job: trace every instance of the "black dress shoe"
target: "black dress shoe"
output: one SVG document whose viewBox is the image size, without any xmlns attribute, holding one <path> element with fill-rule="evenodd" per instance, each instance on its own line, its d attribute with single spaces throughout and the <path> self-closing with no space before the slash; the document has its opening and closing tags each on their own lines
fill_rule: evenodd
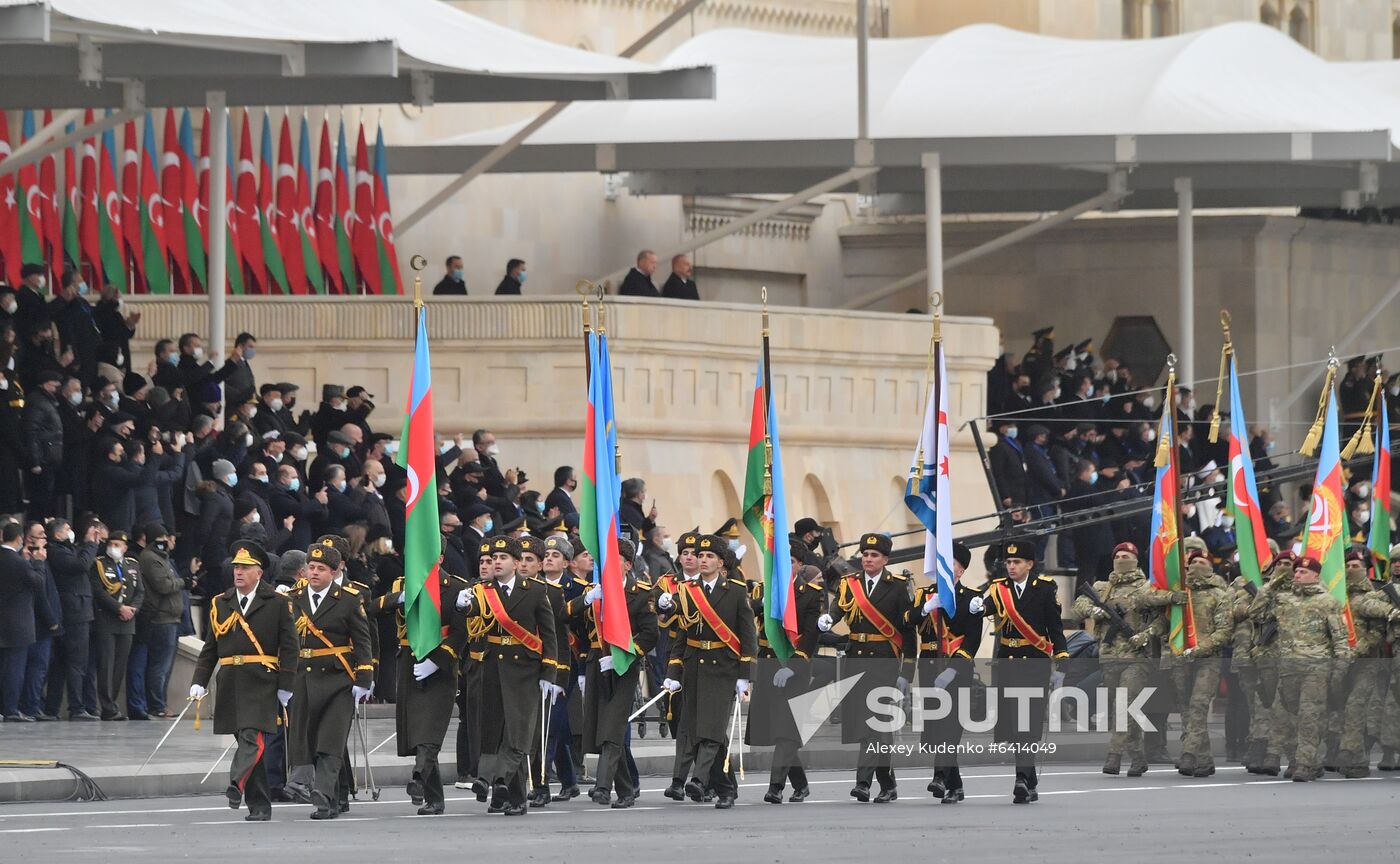
<svg viewBox="0 0 1400 864">
<path fill-rule="evenodd" d="M 444 807 L 441 805 L 433 805 L 424 805 L 417 810 L 417 815 L 442 815 L 444 811 Z"/>
<path fill-rule="evenodd" d="M 416 777 L 409 780 L 406 786 L 406 791 L 413 805 L 421 805 L 425 802 L 422 781 Z"/>
<path fill-rule="evenodd" d="M 619 798 L 611 803 L 611 809 L 626 809 L 632 807 L 635 803 L 635 798 L 630 796 L 624 796 Z"/>
<path fill-rule="evenodd" d="M 114 713 L 110 714 L 105 714 L 101 716 L 101 720 L 105 721 L 114 722 L 126 721 L 128 719 L 126 715 L 119 713 Z"/>
<path fill-rule="evenodd" d="M 810 795 L 810 787 L 805 786 L 800 789 L 795 790 L 789 798 L 789 803 L 801 803 L 807 800 Z"/>
<path fill-rule="evenodd" d="M 226 789 L 226 795 L 230 809 L 239 809 L 242 802 L 242 794 L 240 789 L 234 784 L 230 784 Z"/>
<path fill-rule="evenodd" d="M 503 814 L 507 816 L 518 816 L 525 815 L 527 811 L 527 808 L 523 802 L 519 804 L 509 805 L 502 810 Z"/>
<path fill-rule="evenodd" d="M 880 804 L 894 802 L 898 797 L 896 787 L 889 787 L 880 791 L 873 800 L 873 803 Z"/>
<path fill-rule="evenodd" d="M 318 808 L 311 813 L 309 818 L 313 820 L 328 820 L 337 818 L 341 812 L 335 807 L 329 808 Z"/>
<path fill-rule="evenodd" d="M 685 794 L 683 784 L 678 780 L 673 778 L 672 784 L 663 791 L 663 796 L 669 799 L 677 801 L 685 801 Z"/>
<path fill-rule="evenodd" d="M 851 789 L 849 795 L 860 803 L 867 803 L 870 801 L 870 789 L 868 785 L 858 784 Z"/>
<path fill-rule="evenodd" d="M 1028 786 L 1024 780 L 1018 778 L 1015 782 L 1013 789 L 1013 803 L 1020 804 L 1028 803 L 1030 799 L 1030 791 Z"/>
<path fill-rule="evenodd" d="M 543 788 L 533 791 L 527 800 L 527 805 L 532 808 L 540 808 L 545 807 L 550 803 L 551 797 L 548 788 Z"/>
<path fill-rule="evenodd" d="M 1029 790 L 1028 801 L 1031 803 L 1038 802 L 1038 789 L 1032 786 Z"/>
<path fill-rule="evenodd" d="M 507 805 L 509 793 L 508 787 L 503 784 L 496 784 L 491 787 L 491 807 L 497 810 L 503 810 Z"/>
<path fill-rule="evenodd" d="M 715 804 L 715 809 L 729 809 L 733 807 L 735 803 L 735 800 L 734 796 L 728 795 L 719 795 Z"/>
<path fill-rule="evenodd" d="M 684 793 L 691 801 L 698 802 L 703 802 L 706 793 L 703 786 L 697 778 L 692 778 L 684 784 Z"/>
<path fill-rule="evenodd" d="M 145 712 L 132 711 L 128 715 L 128 719 L 133 721 L 140 720 L 149 720 L 151 719 L 150 715 Z"/>
<path fill-rule="evenodd" d="M 490 787 L 482 779 L 473 779 L 471 782 L 471 788 L 478 802 L 487 802 L 490 791 Z"/>
<path fill-rule="evenodd" d="M 716 801 L 716 793 L 711 789 L 707 788 L 704 793 L 701 799 L 702 803 L 710 803 Z"/>
<path fill-rule="evenodd" d="M 57 721 L 58 717 L 52 714 L 41 712 L 32 716 L 35 721 L 44 722 L 50 722 Z"/>
<path fill-rule="evenodd" d="M 270 821 L 271 817 L 271 811 L 265 811 L 267 812 L 251 813 L 244 817 L 245 821 L 255 822 L 258 821 Z"/>
<path fill-rule="evenodd" d="M 85 711 L 80 711 L 75 713 L 70 713 L 69 717 L 69 721 L 88 722 L 94 722 L 100 719 L 98 716 Z"/>
<path fill-rule="evenodd" d="M 275 803 L 294 803 L 293 797 L 284 790 L 286 789 L 276 788 L 269 791 L 269 796 L 270 800 Z"/>
<path fill-rule="evenodd" d="M 309 805 L 313 803 L 311 796 L 310 790 L 303 786 L 288 782 L 284 788 L 284 790 L 290 797 L 292 801 L 296 803 Z"/>
<path fill-rule="evenodd" d="M 580 790 L 578 786 L 570 786 L 560 790 L 560 792 L 554 795 L 552 799 L 555 802 L 566 802 L 580 795 Z"/>
<path fill-rule="evenodd" d="M 927 787 L 927 791 L 934 797 L 940 799 L 944 797 L 946 788 L 943 778 L 935 776 L 930 782 Z"/>
<path fill-rule="evenodd" d="M 338 813 L 347 813 L 350 809 L 350 804 L 348 799 L 338 801 Z"/>
<path fill-rule="evenodd" d="M 609 806 L 611 799 L 611 794 L 609 790 L 596 787 L 589 791 L 589 797 L 592 802 L 601 806 Z"/>
<path fill-rule="evenodd" d="M 964 794 L 962 789 L 957 789 L 947 788 L 941 798 L 940 803 L 947 804 L 956 804 L 963 800 Z"/>
<path fill-rule="evenodd" d="M 777 786 L 770 785 L 768 791 L 764 794 L 763 799 L 764 803 L 779 804 L 783 803 L 782 788 Z"/>
</svg>

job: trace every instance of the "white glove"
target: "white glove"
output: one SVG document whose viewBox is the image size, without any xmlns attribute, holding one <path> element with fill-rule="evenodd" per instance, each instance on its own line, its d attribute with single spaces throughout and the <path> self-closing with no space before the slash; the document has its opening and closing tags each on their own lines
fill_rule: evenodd
<svg viewBox="0 0 1400 864">
<path fill-rule="evenodd" d="M 279 594 L 286 594 L 290 592 L 290 587 L 284 584 L 280 584 L 275 586 L 275 591 Z"/>
<path fill-rule="evenodd" d="M 293 695 L 292 691 L 279 689 L 277 692 L 277 697 L 283 708 L 286 708 L 291 700 Z"/>
<path fill-rule="evenodd" d="M 657 598 L 656 606 L 662 610 L 669 610 L 674 605 L 670 594 L 664 593 Z"/>
<path fill-rule="evenodd" d="M 613 658 L 609 655 L 605 655 L 598 658 L 598 663 L 600 672 L 608 672 L 613 671 Z"/>
<path fill-rule="evenodd" d="M 983 598 L 979 595 L 972 598 L 969 602 L 969 612 L 972 614 L 978 614 L 982 613 L 984 606 Z"/>
<path fill-rule="evenodd" d="M 1194 654 L 1195 648 L 1187 648 L 1183 650 L 1180 656 L 1183 658 L 1190 658 Z"/>
<path fill-rule="evenodd" d="M 551 706 L 556 702 L 558 698 L 562 696 L 564 692 L 562 688 L 552 683 L 549 683 L 549 691 L 548 701 Z"/>
<path fill-rule="evenodd" d="M 587 605 L 594 605 L 602 596 L 602 586 L 594 584 L 584 595 L 584 600 Z"/>
<path fill-rule="evenodd" d="M 413 668 L 413 672 L 415 680 L 421 682 L 436 672 L 439 668 L 437 664 L 432 659 L 428 658 L 414 664 Z"/>
<path fill-rule="evenodd" d="M 819 630 L 826 632 L 831 630 L 833 625 L 833 618 L 828 614 L 823 613 L 819 618 L 817 623 Z"/>
<path fill-rule="evenodd" d="M 748 692 L 750 685 L 749 681 L 746 679 L 738 679 L 736 682 L 736 695 L 741 696 Z"/>
<path fill-rule="evenodd" d="M 353 698 L 356 703 L 367 702 L 371 699 L 373 690 L 355 685 L 352 689 Z"/>
<path fill-rule="evenodd" d="M 584 693 L 585 689 L 586 676 L 580 674 L 577 678 L 577 687 L 578 691 L 581 695 Z"/>
<path fill-rule="evenodd" d="M 542 695 L 550 696 L 552 693 L 553 684 L 549 681 L 541 678 L 538 683 Z"/>
<path fill-rule="evenodd" d="M 938 599 L 936 594 L 932 594 L 923 606 L 922 611 L 925 616 L 932 614 L 938 604 Z"/>
<path fill-rule="evenodd" d="M 907 693 L 909 688 L 909 681 L 901 675 L 896 679 L 895 686 L 901 693 Z"/>
<path fill-rule="evenodd" d="M 459 610 L 463 610 L 467 608 L 471 605 L 472 599 L 471 589 L 463 589 L 458 592 L 455 606 Z M 402 604 L 402 595 L 400 602 Z"/>
<path fill-rule="evenodd" d="M 1091 617 L 1098 620 L 1103 620 L 1108 618 L 1109 616 L 1107 611 L 1098 607 L 1094 607 L 1091 611 Z"/>
<path fill-rule="evenodd" d="M 1051 689 L 1059 689 L 1063 684 L 1065 680 L 1065 673 L 1060 671 L 1052 671 L 1050 678 L 1050 683 Z"/>
<path fill-rule="evenodd" d="M 956 670 L 952 668 L 947 668 L 940 673 L 934 680 L 934 688 L 946 690 L 948 686 L 952 681 L 956 675 Z"/>
<path fill-rule="evenodd" d="M 189 699 L 198 700 L 204 698 L 207 694 L 207 689 L 200 685 L 194 684 L 190 686 L 189 695 Z"/>
<path fill-rule="evenodd" d="M 786 684 L 795 674 L 793 670 L 787 667 L 781 667 L 776 671 L 772 681 L 773 686 L 780 689 L 785 688 Z"/>
<path fill-rule="evenodd" d="M 680 690 L 681 686 L 680 682 L 669 678 L 667 678 L 662 681 L 662 686 L 669 691 L 676 692 Z"/>
</svg>

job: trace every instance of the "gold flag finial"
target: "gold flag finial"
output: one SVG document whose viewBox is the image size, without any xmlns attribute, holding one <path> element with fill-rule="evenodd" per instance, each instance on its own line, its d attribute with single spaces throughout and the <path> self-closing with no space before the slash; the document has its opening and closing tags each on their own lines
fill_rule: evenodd
<svg viewBox="0 0 1400 864">
<path fill-rule="evenodd" d="M 1375 448 L 1372 436 L 1372 422 L 1383 388 L 1382 373 L 1378 370 L 1373 382 L 1373 387 L 1365 410 L 1363 414 L 1361 425 L 1353 435 L 1340 454 L 1342 460 L 1349 460 L 1355 455 L 1369 455 L 1374 453 Z"/>
<path fill-rule="evenodd" d="M 416 254 L 410 258 L 410 266 L 414 273 L 414 303 L 415 309 L 421 309 L 424 304 L 422 298 L 422 281 L 421 272 L 427 265 L 426 257 Z"/>
<path fill-rule="evenodd" d="M 1160 468 L 1168 465 L 1171 457 L 1171 448 L 1175 446 L 1174 435 L 1166 433 L 1175 430 L 1174 414 L 1175 410 L 1174 399 L 1176 384 L 1176 370 L 1177 358 L 1174 353 L 1169 353 L 1167 357 L 1168 378 L 1166 384 L 1162 415 L 1160 420 L 1157 444 L 1154 460 L 1154 466 Z"/>
<path fill-rule="evenodd" d="M 1223 389 L 1227 371 L 1228 360 L 1233 353 L 1233 349 L 1230 331 L 1230 316 L 1228 311 L 1221 309 L 1220 319 L 1224 337 L 1220 359 L 1215 406 L 1209 430 L 1208 439 L 1210 443 L 1217 443 L 1219 438 L 1220 418 L 1222 411 Z"/>
<path fill-rule="evenodd" d="M 1326 373 L 1320 395 L 1314 422 L 1307 432 L 1298 452 L 1305 457 L 1313 456 L 1321 439 L 1324 427 L 1329 395 L 1333 387 L 1340 362 L 1336 354 L 1335 345 L 1329 349 Z"/>
<path fill-rule="evenodd" d="M 589 296 L 597 287 L 587 279 L 579 279 L 576 283 L 575 290 L 580 295 L 583 329 L 585 335 L 591 331 Z"/>
</svg>

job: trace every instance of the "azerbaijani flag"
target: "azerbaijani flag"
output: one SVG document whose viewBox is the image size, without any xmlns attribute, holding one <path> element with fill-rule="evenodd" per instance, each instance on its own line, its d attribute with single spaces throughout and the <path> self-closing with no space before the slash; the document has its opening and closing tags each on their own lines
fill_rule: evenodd
<svg viewBox="0 0 1400 864">
<path fill-rule="evenodd" d="M 949 427 L 947 412 L 947 380 L 943 345 L 940 341 L 935 344 L 935 373 L 926 402 L 925 418 L 906 484 L 905 504 L 926 528 L 924 560 L 924 574 L 936 588 L 939 606 L 949 621 L 956 615 L 956 580 L 953 569 L 954 562 L 951 511 Z"/>
<path fill-rule="evenodd" d="M 1387 406 L 1383 393 L 1379 400 L 1379 416 L 1372 477 L 1372 495 L 1371 518 L 1367 543 L 1378 570 L 1377 576 L 1381 577 L 1389 567 L 1391 499 L 1391 448 Z"/>
<path fill-rule="evenodd" d="M 407 412 L 398 460 L 408 475 L 405 529 L 403 609 L 408 642 L 415 658 L 421 660 L 442 643 L 439 569 L 441 542 L 437 491 L 430 355 L 426 329 L 426 308 L 418 307 L 414 361 Z"/>
<path fill-rule="evenodd" d="M 602 640 L 610 646 L 614 669 L 619 675 L 625 673 L 635 658 L 636 650 L 632 642 L 632 630 L 626 602 L 625 586 L 617 543 L 619 527 L 620 486 L 615 459 L 617 435 L 613 399 L 610 362 L 605 335 L 589 333 L 590 374 L 585 435 L 584 471 L 580 513 L 580 537 L 594 559 L 594 582 L 602 587 L 602 598 L 596 612 Z"/>
<path fill-rule="evenodd" d="M 1179 538 L 1178 508 L 1179 472 L 1175 443 L 1174 400 L 1173 386 L 1169 386 L 1159 426 L 1153 513 L 1151 527 L 1151 556 L 1149 562 L 1149 578 L 1153 586 L 1161 590 L 1177 592 L 1186 590 Z M 1173 604 L 1169 607 L 1170 622 L 1169 644 L 1175 655 L 1196 645 L 1195 629 L 1189 606 Z"/>
<path fill-rule="evenodd" d="M 318 227 L 312 207 L 310 140 L 307 118 L 303 113 L 300 129 L 300 142 L 298 154 L 296 204 L 298 213 L 296 221 L 301 245 L 303 265 L 306 276 L 316 294 L 326 294 L 324 277 L 319 257 L 317 238 Z"/>
<path fill-rule="evenodd" d="M 1257 586 L 1263 586 L 1262 572 L 1270 562 L 1252 461 L 1248 449 L 1248 440 L 1239 389 L 1235 359 L 1232 353 L 1229 359 L 1229 384 L 1231 392 L 1229 454 L 1230 459 L 1229 478 L 1230 493 L 1226 501 L 1227 511 L 1233 516 L 1240 567 L 1243 575 Z"/>
<path fill-rule="evenodd" d="M 272 293 L 272 288 L 275 284 L 284 295 L 294 293 L 289 286 L 287 272 L 281 251 L 277 222 L 276 187 L 273 173 L 274 163 L 272 140 L 272 122 L 265 108 L 261 132 L 261 159 L 259 167 L 258 194 L 258 206 L 261 217 L 259 227 L 263 257 L 267 274 L 267 293 Z"/>
<path fill-rule="evenodd" d="M 98 188 L 100 199 L 97 219 L 101 265 L 95 269 L 93 285 L 104 286 L 109 282 L 119 285 L 126 284 L 127 278 L 122 252 L 122 234 L 120 197 L 117 187 L 116 145 L 114 131 L 109 129 L 104 132 L 98 161 L 99 165 Z"/>
<path fill-rule="evenodd" d="M 81 267 L 82 253 L 79 235 L 78 215 L 82 210 L 76 164 L 75 148 L 71 146 L 64 148 L 64 171 L 63 178 L 64 196 L 62 222 L 62 237 L 63 257 L 76 269 Z M 66 128 L 66 133 L 72 133 L 75 128 L 70 123 Z M 62 267 L 61 261 L 56 261 L 55 266 Z"/>
<path fill-rule="evenodd" d="M 44 264 L 44 254 L 42 246 L 43 216 L 43 197 L 37 180 L 38 168 L 33 162 L 19 169 L 18 176 L 18 188 L 22 201 L 17 209 L 22 263 Z M 34 137 L 36 131 L 33 110 L 25 109 L 22 114 L 22 141 L 28 141 Z M 58 287 L 55 283 L 52 287 L 55 295 Z"/>
<path fill-rule="evenodd" d="M 1342 608 L 1350 646 L 1356 644 L 1353 618 L 1347 595 L 1344 558 L 1347 539 L 1350 535 L 1344 503 L 1342 470 L 1339 451 L 1339 438 L 1335 394 L 1329 390 L 1318 466 L 1310 505 L 1304 555 L 1315 558 L 1321 564 L 1320 581 Z"/>
<path fill-rule="evenodd" d="M 146 113 L 142 140 L 141 197 L 138 202 L 143 269 L 149 294 L 170 294 L 172 282 L 165 225 L 166 208 L 160 190 L 160 166 L 157 155 L 158 146 L 151 113 Z"/>
<path fill-rule="evenodd" d="M 348 165 L 348 153 L 345 135 L 345 121 L 342 113 L 339 129 L 334 172 L 334 205 L 336 209 L 334 231 L 340 275 L 341 294 L 359 294 L 351 239 L 354 226 L 355 211 L 354 200 L 350 194 L 351 176 Z"/>
<path fill-rule="evenodd" d="M 190 109 L 186 109 L 181 118 L 178 137 L 180 174 L 180 187 L 182 224 L 191 279 L 186 292 L 195 294 L 198 286 L 207 291 L 207 259 L 205 235 L 207 230 L 199 211 L 199 183 L 201 174 L 208 171 L 207 150 L 204 160 L 195 160 L 195 153 Z"/>
<path fill-rule="evenodd" d="M 398 266 L 388 192 L 388 182 L 382 126 L 377 130 L 373 168 L 374 176 L 373 216 L 376 228 L 375 232 L 380 272 L 380 283 L 384 293 L 403 294 L 401 276 Z"/>
<path fill-rule="evenodd" d="M 757 370 L 750 433 L 744 498 L 743 520 L 750 533 L 761 542 L 764 595 L 763 631 L 779 660 L 786 661 L 793 653 L 791 642 L 798 637 L 795 590 L 788 544 L 788 527 L 777 419 L 772 394 L 766 384 L 772 370 L 765 369 L 766 350 Z M 766 462 L 765 431 L 772 448 L 771 492 L 764 492 Z"/>
</svg>

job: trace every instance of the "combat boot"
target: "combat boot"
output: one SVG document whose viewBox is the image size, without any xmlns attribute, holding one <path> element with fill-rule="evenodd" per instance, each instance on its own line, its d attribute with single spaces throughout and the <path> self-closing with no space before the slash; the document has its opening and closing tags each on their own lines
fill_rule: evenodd
<svg viewBox="0 0 1400 864">
<path fill-rule="evenodd" d="M 1267 752 L 1260 762 L 1255 773 L 1267 776 L 1278 776 L 1280 769 L 1280 757 L 1276 754 Z"/>
<path fill-rule="evenodd" d="M 1105 762 L 1102 768 L 1102 773 L 1112 775 L 1119 775 L 1121 767 L 1121 754 L 1113 753 L 1109 753 L 1106 757 Z"/>
<path fill-rule="evenodd" d="M 1295 775 L 1295 771 L 1296 767 L 1294 763 L 1290 762 L 1286 769 L 1283 771 L 1283 779 L 1292 779 Z"/>
<path fill-rule="evenodd" d="M 1193 776 L 1197 778 L 1203 778 L 1208 777 L 1214 774 L 1216 770 L 1212 760 L 1204 763 L 1198 762 L 1194 769 Z"/>
<path fill-rule="evenodd" d="M 942 771 L 936 771 L 933 777 L 927 786 L 927 791 L 935 798 L 942 799 L 946 791 L 946 786 L 944 776 Z"/>
<path fill-rule="evenodd" d="M 1177 763 L 1177 768 L 1179 773 L 1184 776 L 1194 776 L 1196 766 L 1197 762 L 1194 754 L 1183 753 Z"/>
<path fill-rule="evenodd" d="M 1127 772 L 1127 777 L 1139 777 L 1144 775 L 1149 769 L 1149 765 L 1145 758 L 1141 756 L 1135 756 Z"/>
<path fill-rule="evenodd" d="M 1300 767 L 1291 770 L 1291 778 L 1293 782 L 1308 782 L 1319 779 L 1321 775 L 1321 770 L 1312 768 Z"/>
<path fill-rule="evenodd" d="M 1251 741 L 1247 749 L 1243 762 L 1246 769 L 1247 773 L 1256 774 L 1262 773 L 1259 770 L 1264 760 L 1267 745 L 1264 741 L 1256 739 Z"/>
<path fill-rule="evenodd" d="M 1383 747 L 1380 761 L 1377 767 L 1382 771 L 1392 771 L 1396 770 L 1397 766 L 1396 752 L 1394 748 Z"/>
<path fill-rule="evenodd" d="M 1370 775 L 1369 765 L 1365 764 L 1359 765 L 1350 765 L 1342 769 L 1341 773 L 1343 778 L 1348 779 L 1359 779 L 1367 777 Z"/>
</svg>

